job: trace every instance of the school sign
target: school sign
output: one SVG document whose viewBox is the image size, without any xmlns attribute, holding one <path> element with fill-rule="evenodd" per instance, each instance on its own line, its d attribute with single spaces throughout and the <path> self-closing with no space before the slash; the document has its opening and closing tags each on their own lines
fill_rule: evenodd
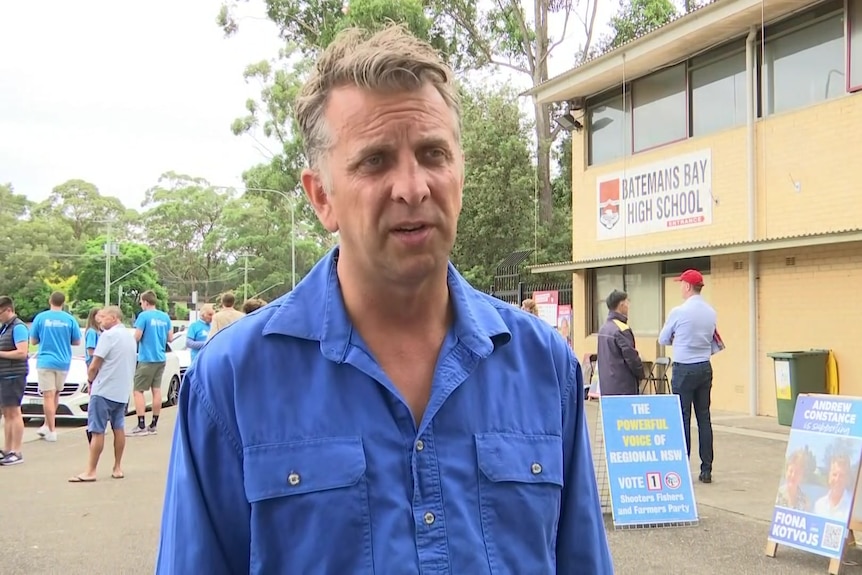
<svg viewBox="0 0 862 575">
<path fill-rule="evenodd" d="M 712 163 L 711 150 L 707 149 L 603 176 L 597 179 L 597 240 L 608 240 L 707 225 L 712 224 Z"/>
</svg>

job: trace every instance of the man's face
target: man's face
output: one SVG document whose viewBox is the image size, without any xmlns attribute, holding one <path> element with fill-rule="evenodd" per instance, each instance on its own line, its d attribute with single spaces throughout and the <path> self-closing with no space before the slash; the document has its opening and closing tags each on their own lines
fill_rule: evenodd
<svg viewBox="0 0 862 575">
<path fill-rule="evenodd" d="M 206 323 L 211 323 L 214 314 L 213 310 L 209 308 L 201 312 L 201 319 Z"/>
<path fill-rule="evenodd" d="M 103 322 L 107 314 L 100 310 L 96 314 L 94 318 L 96 325 L 104 329 L 104 325 Z"/>
<path fill-rule="evenodd" d="M 630 303 L 629 299 L 625 299 L 618 305 L 617 309 L 618 313 L 623 315 L 628 316 L 629 312 Z"/>
<path fill-rule="evenodd" d="M 11 307 L 8 307 L 0 309 L 0 323 L 7 323 L 13 319 L 14 315 L 14 311 Z"/>
<path fill-rule="evenodd" d="M 97 318 L 103 330 L 107 330 L 112 328 L 118 323 L 118 319 L 110 313 L 101 313 Z"/>
<path fill-rule="evenodd" d="M 847 484 L 847 478 L 848 474 L 845 466 L 838 463 L 832 463 L 830 467 L 830 471 L 828 479 L 828 484 L 830 488 L 836 491 L 843 491 Z"/>
<path fill-rule="evenodd" d="M 307 169 L 303 174 L 303 186 L 323 225 L 331 232 L 340 232 L 341 259 L 359 273 L 380 276 L 385 281 L 407 285 L 419 283 L 446 265 L 455 240 L 458 217 L 462 206 L 463 156 L 456 138 L 457 128 L 455 116 L 433 85 L 427 85 L 418 91 L 386 94 L 367 91 L 353 86 L 338 88 L 330 96 L 324 116 L 334 144 L 325 157 L 319 175 Z M 326 174 L 332 189 L 325 193 Z"/>
</svg>

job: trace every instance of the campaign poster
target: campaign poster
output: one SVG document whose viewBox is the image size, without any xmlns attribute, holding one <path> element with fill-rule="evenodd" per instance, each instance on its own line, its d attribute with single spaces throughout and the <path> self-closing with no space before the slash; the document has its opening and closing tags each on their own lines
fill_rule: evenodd
<svg viewBox="0 0 862 575">
<path fill-rule="evenodd" d="M 614 525 L 618 527 L 659 526 L 670 524 L 692 524 L 698 520 L 697 510 L 683 431 L 681 410 L 678 395 L 651 395 L 602 396 L 600 405 Z"/>
<path fill-rule="evenodd" d="M 572 341 L 572 305 L 559 305 L 558 307 L 556 324 L 558 333 L 566 340 L 570 348 L 573 346 Z"/>
<path fill-rule="evenodd" d="M 834 559 L 841 559 L 851 513 L 862 451 L 862 399 L 835 395 L 799 395 L 786 451 L 784 468 L 778 487 L 769 537 L 771 541 Z"/>
<path fill-rule="evenodd" d="M 532 297 L 538 308 L 538 314 L 540 318 L 550 325 L 555 327 L 557 326 L 558 304 L 558 291 L 537 291 L 533 292 Z"/>
</svg>

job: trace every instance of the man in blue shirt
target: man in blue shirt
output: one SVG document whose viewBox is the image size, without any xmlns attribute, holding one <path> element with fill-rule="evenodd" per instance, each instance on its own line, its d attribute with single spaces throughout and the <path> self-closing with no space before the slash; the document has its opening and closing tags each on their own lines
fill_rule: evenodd
<svg viewBox="0 0 862 575">
<path fill-rule="evenodd" d="M 692 404 L 697 418 L 701 469 L 698 479 L 704 483 L 712 483 L 713 439 L 710 410 L 713 373 L 710 359 L 713 352 L 713 339 L 716 333 L 717 312 L 700 296 L 704 285 L 703 275 L 699 271 L 691 269 L 683 272 L 676 281 L 680 282 L 684 303 L 672 309 L 659 335 L 660 345 L 673 345 L 672 384 L 673 392 L 679 396 L 683 417 L 685 439 L 689 456 L 691 451 L 690 425 Z"/>
<path fill-rule="evenodd" d="M 214 308 L 212 304 L 205 304 L 200 311 L 200 318 L 191 324 L 188 329 L 186 336 L 186 345 L 190 350 L 190 356 L 192 363 L 201 349 L 207 341 L 214 312 Z"/>
<path fill-rule="evenodd" d="M 395 26 L 369 36 L 357 30 L 342 32 L 324 52 L 295 102 L 310 167 L 302 173 L 302 185 L 322 224 L 341 241 L 290 293 L 214 335 L 193 364 L 182 389 L 166 492 L 156 573 L 359 575 L 364 573 L 509 574 L 609 574 L 613 572 L 594 476 L 578 361 L 551 325 L 472 288 L 449 263 L 461 206 L 465 166 L 459 140 L 459 106 L 453 73 L 431 47 Z"/>
<path fill-rule="evenodd" d="M 50 309 L 36 315 L 31 326 L 30 334 L 32 343 L 39 346 L 37 354 L 37 369 L 39 389 L 43 397 L 44 422 L 37 434 L 50 443 L 58 440 L 55 428 L 55 419 L 58 406 L 60 393 L 63 389 L 72 359 L 72 346 L 80 344 L 81 333 L 78 321 L 70 314 L 64 311 L 65 296 L 62 292 L 54 291 L 49 298 Z"/>
<path fill-rule="evenodd" d="M 13 299 L 7 296 L 0 296 L 0 408 L 4 421 L 4 445 L 0 455 L 0 466 L 11 466 L 23 463 L 22 447 L 24 424 L 20 406 L 24 395 L 28 370 L 29 339 L 27 326 L 16 316 Z"/>
<path fill-rule="evenodd" d="M 173 335 L 171 327 L 171 320 L 167 313 L 157 309 L 157 297 L 153 291 L 148 290 L 142 293 L 139 300 L 143 311 L 137 317 L 135 323 L 135 339 L 139 342 L 138 361 L 134 378 L 134 399 L 138 424 L 127 436 L 136 437 L 157 434 L 157 426 L 162 403 L 161 384 L 165 368 L 167 344 L 172 341 Z M 143 393 L 152 389 L 152 420 L 149 428 L 145 424 L 146 403 Z"/>
</svg>

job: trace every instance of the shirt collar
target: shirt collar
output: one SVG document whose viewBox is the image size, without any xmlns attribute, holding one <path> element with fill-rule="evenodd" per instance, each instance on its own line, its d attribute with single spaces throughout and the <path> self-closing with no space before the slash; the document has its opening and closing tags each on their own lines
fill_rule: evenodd
<svg viewBox="0 0 862 575">
<path fill-rule="evenodd" d="M 320 342 L 322 355 L 333 361 L 342 362 L 346 356 L 353 327 L 346 312 L 336 271 L 339 250 L 336 246 L 314 266 L 307 276 L 291 292 L 271 303 L 276 308 L 262 330 L 264 336 L 274 334 L 288 336 Z M 488 296 L 477 292 L 456 270 L 449 262 L 447 280 L 454 309 L 454 321 L 453 330 L 458 339 L 479 357 L 487 357 L 499 346 L 511 341 L 511 333 L 499 312 Z"/>
</svg>

